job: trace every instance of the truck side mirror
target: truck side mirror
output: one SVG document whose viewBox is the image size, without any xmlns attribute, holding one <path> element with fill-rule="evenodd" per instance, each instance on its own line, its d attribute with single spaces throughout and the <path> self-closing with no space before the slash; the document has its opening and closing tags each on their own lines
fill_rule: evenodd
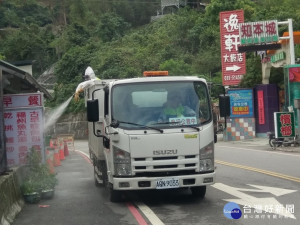
<svg viewBox="0 0 300 225">
<path fill-rule="evenodd" d="M 221 117 L 225 117 L 230 116 L 230 97 L 227 95 L 220 95 L 219 98 L 219 103 L 220 115 Z"/>
<path fill-rule="evenodd" d="M 99 108 L 98 99 L 94 100 L 88 100 L 87 103 L 87 118 L 88 122 L 98 122 L 99 120 Z"/>
</svg>

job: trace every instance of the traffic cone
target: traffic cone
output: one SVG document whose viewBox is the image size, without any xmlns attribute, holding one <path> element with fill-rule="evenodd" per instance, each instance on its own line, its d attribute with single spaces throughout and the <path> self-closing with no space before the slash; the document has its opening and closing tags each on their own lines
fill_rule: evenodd
<svg viewBox="0 0 300 225">
<path fill-rule="evenodd" d="M 61 166 L 61 163 L 59 153 L 58 146 L 56 145 L 54 146 L 55 148 L 53 159 L 54 166 Z"/>
<path fill-rule="evenodd" d="M 53 157 L 51 157 L 50 149 L 47 148 L 46 151 L 46 160 L 48 168 L 50 174 L 55 174 L 53 160 L 52 161 Z"/>
<path fill-rule="evenodd" d="M 53 148 L 54 148 L 54 140 L 52 139 L 50 139 L 50 147 Z"/>
<path fill-rule="evenodd" d="M 67 143 L 68 142 L 64 141 L 64 154 L 65 156 L 69 156 L 69 152 Z"/>
<path fill-rule="evenodd" d="M 65 160 L 64 151 L 63 141 L 61 139 L 59 142 L 59 154 L 60 160 Z"/>
</svg>

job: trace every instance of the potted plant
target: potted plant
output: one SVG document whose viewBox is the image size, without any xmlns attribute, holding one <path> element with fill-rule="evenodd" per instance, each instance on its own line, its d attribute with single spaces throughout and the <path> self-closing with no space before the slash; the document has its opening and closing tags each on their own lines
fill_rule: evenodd
<svg viewBox="0 0 300 225">
<path fill-rule="evenodd" d="M 25 180 L 21 186 L 21 191 L 22 191 L 25 202 L 32 203 L 37 203 L 39 202 L 41 198 L 39 185 L 37 180 L 32 176 L 27 176 Z"/>
<path fill-rule="evenodd" d="M 48 172 L 48 168 L 45 166 L 40 169 L 43 171 L 45 171 L 41 173 L 40 182 L 41 193 L 41 197 L 44 199 L 49 199 L 53 197 L 54 196 L 55 188 L 55 187 L 57 183 L 57 179 L 55 175 L 56 174 L 51 174 Z"/>
<path fill-rule="evenodd" d="M 28 165 L 26 169 L 26 175 L 21 186 L 21 190 L 25 201 L 29 203 L 36 203 L 42 198 L 48 199 L 53 197 L 55 185 L 57 184 L 57 179 L 54 174 L 50 173 L 46 164 L 41 163 L 41 154 L 35 149 L 33 147 L 28 155 Z"/>
</svg>

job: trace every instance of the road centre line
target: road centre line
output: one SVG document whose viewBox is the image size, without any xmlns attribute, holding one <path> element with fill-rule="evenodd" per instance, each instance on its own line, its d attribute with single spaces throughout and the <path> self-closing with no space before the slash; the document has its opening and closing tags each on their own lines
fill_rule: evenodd
<svg viewBox="0 0 300 225">
<path fill-rule="evenodd" d="M 267 153 L 282 155 L 287 156 L 300 157 L 300 154 L 282 153 L 284 152 L 275 152 L 271 150 L 269 151 L 260 150 L 247 148 L 238 147 L 224 146 L 220 146 L 216 145 L 214 146 L 218 148 L 219 147 L 230 148 L 238 150 L 242 150 L 240 149 L 244 150 L 253 151 Z"/>
<path fill-rule="evenodd" d="M 287 175 L 274 172 L 266 170 L 256 168 L 242 165 L 232 163 L 219 160 L 215 160 L 216 163 L 223 165 L 239 168 L 247 170 L 264 174 L 280 178 L 288 180 L 293 181 L 300 183 L 300 178 Z"/>
</svg>

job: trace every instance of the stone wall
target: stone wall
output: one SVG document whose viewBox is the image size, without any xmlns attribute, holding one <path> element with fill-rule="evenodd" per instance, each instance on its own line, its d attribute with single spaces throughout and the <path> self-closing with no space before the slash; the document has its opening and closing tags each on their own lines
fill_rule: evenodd
<svg viewBox="0 0 300 225">
<path fill-rule="evenodd" d="M 24 204 L 20 189 L 20 182 L 18 174 L 19 174 L 21 169 L 19 168 L 15 168 L 17 169 L 14 169 L 6 175 L 0 176 L 0 224 L 3 225 L 10 225 L 13 221 L 15 217 L 21 210 Z"/>
<path fill-rule="evenodd" d="M 74 135 L 75 140 L 76 139 L 87 139 L 88 137 L 88 128 L 86 112 L 81 112 L 83 113 L 74 114 L 70 114 L 61 116 L 57 122 L 51 127 L 47 133 L 49 135 L 70 134 Z"/>
</svg>

